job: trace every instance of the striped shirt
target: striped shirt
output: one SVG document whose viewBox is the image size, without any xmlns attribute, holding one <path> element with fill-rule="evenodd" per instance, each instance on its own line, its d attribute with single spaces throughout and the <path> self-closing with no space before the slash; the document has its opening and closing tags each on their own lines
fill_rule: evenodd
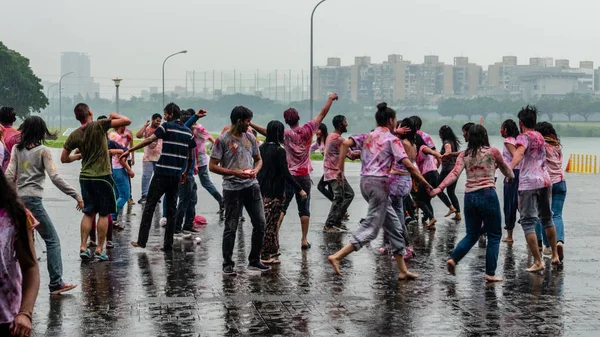
<svg viewBox="0 0 600 337">
<path fill-rule="evenodd" d="M 157 138 L 162 140 L 162 151 L 159 159 L 156 165 L 155 174 L 170 176 L 180 176 L 185 167 L 187 160 L 188 150 L 196 147 L 191 130 L 178 121 L 164 123 L 155 130 L 154 134 Z"/>
</svg>

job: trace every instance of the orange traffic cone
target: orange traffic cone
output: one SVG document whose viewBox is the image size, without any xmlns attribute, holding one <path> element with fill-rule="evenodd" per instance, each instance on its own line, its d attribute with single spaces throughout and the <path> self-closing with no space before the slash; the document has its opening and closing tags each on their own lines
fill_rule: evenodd
<svg viewBox="0 0 600 337">
<path fill-rule="evenodd" d="M 567 164 L 565 171 L 567 172 L 571 172 L 571 157 L 570 157 Z"/>
</svg>

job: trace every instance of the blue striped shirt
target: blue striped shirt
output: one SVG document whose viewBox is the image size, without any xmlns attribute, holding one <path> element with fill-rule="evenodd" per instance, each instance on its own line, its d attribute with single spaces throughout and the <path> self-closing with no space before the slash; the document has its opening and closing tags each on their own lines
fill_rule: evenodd
<svg viewBox="0 0 600 337">
<path fill-rule="evenodd" d="M 158 139 L 162 139 L 162 151 L 159 159 L 156 165 L 155 174 L 171 176 L 180 176 L 186 165 L 189 148 L 190 150 L 196 147 L 191 130 L 183 125 L 180 121 L 165 122 L 157 128 L 154 134 Z"/>
</svg>

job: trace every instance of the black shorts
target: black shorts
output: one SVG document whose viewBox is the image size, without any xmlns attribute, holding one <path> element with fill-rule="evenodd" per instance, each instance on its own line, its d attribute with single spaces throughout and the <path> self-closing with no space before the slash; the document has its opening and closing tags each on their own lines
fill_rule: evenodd
<svg viewBox="0 0 600 337">
<path fill-rule="evenodd" d="M 106 216 L 112 213 L 116 213 L 116 200 L 114 190 L 114 181 L 112 175 L 105 176 L 93 177 L 80 176 L 80 180 L 81 192 L 84 203 L 84 207 L 83 212 L 86 214 L 97 214 L 101 216 Z"/>
<path fill-rule="evenodd" d="M 310 209 L 311 191 L 312 181 L 310 175 L 304 176 L 292 176 L 296 181 L 307 194 L 307 199 L 303 200 L 298 192 L 296 192 L 293 186 L 286 183 L 285 190 L 285 199 L 283 208 L 283 212 L 286 213 L 289 206 L 292 200 L 295 196 L 298 208 L 299 216 L 301 217 L 306 216 L 310 217 Z"/>
</svg>

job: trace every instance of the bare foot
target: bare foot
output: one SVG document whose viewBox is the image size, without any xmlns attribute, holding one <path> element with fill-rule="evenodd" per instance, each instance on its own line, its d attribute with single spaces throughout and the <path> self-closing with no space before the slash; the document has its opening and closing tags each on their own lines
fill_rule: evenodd
<svg viewBox="0 0 600 337">
<path fill-rule="evenodd" d="M 504 238 L 503 237 L 502 242 L 510 243 L 514 242 L 512 237 L 508 237 L 508 236 Z"/>
<path fill-rule="evenodd" d="M 546 268 L 542 265 L 544 264 L 539 263 L 541 264 L 533 264 L 530 268 L 526 269 L 526 271 L 531 272 L 536 272 L 544 270 Z"/>
<path fill-rule="evenodd" d="M 456 212 L 455 216 L 452 219 L 456 221 L 461 221 L 462 219 L 461 214 L 460 216 L 460 212 Z"/>
<path fill-rule="evenodd" d="M 407 270 L 407 271 L 399 273 L 398 275 L 398 279 L 401 280 L 413 280 L 418 278 L 419 276 L 420 275 L 411 272 Z"/>
<path fill-rule="evenodd" d="M 486 273 L 485 280 L 487 282 L 501 282 L 505 280 L 501 277 L 494 276 L 488 275 Z"/>
<path fill-rule="evenodd" d="M 557 247 L 557 251 L 559 259 L 562 262 L 564 258 L 564 249 L 563 244 L 562 242 L 558 242 Z"/>
<path fill-rule="evenodd" d="M 558 255 L 552 257 L 552 265 L 558 265 L 562 263 L 563 262 L 559 259 Z"/>
<path fill-rule="evenodd" d="M 449 259 L 447 262 L 447 269 L 450 274 L 455 275 L 456 275 L 455 268 L 456 270 L 456 264 L 454 260 L 453 259 Z"/>
<path fill-rule="evenodd" d="M 435 225 L 437 221 L 434 217 L 433 219 L 431 219 L 427 225 L 427 229 L 430 230 L 434 230 L 436 229 Z"/>
<path fill-rule="evenodd" d="M 331 264 L 336 274 L 340 275 L 341 276 L 343 275 L 340 270 L 339 261 L 332 255 L 328 257 L 328 260 Z"/>
<path fill-rule="evenodd" d="M 140 243 L 135 242 L 132 241 L 131 244 L 132 246 L 140 248 L 145 248 L 143 247 L 140 245 L 138 244 Z"/>
<path fill-rule="evenodd" d="M 273 264 L 274 259 L 269 259 L 265 260 L 261 259 L 261 263 L 266 264 Z"/>
<path fill-rule="evenodd" d="M 457 212 L 456 209 L 452 206 L 451 206 L 448 211 L 448 213 L 443 217 L 447 217 Z"/>
</svg>

